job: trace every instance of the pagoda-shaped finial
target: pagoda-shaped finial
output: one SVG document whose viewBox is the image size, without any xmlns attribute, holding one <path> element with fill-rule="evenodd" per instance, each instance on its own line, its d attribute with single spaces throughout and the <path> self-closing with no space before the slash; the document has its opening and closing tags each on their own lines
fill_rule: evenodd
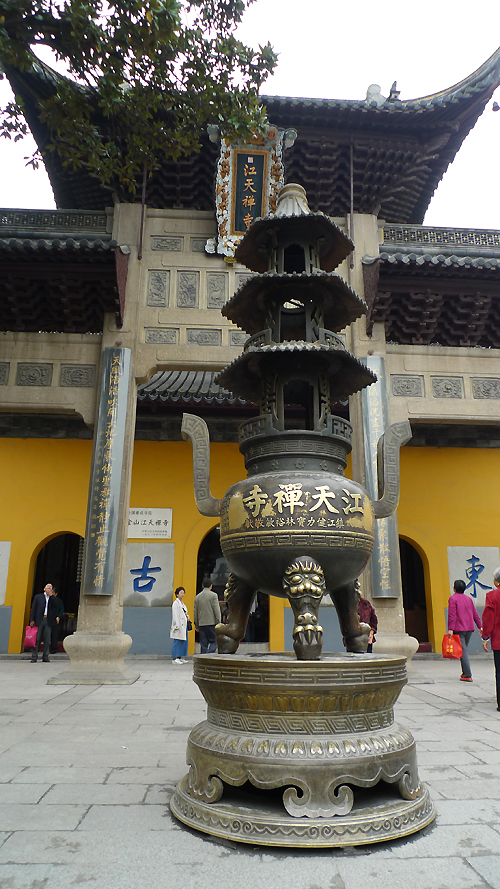
<svg viewBox="0 0 500 889">
<path fill-rule="evenodd" d="M 292 183 L 285 186 L 280 190 L 277 201 L 275 216 L 282 217 L 289 217 L 309 215 L 310 211 L 308 203 L 306 191 L 303 187 L 296 183 Z"/>
</svg>

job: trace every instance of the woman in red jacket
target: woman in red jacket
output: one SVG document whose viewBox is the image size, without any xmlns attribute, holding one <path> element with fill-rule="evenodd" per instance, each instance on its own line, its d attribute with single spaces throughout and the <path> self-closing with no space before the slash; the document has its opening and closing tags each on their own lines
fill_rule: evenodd
<svg viewBox="0 0 500 889">
<path fill-rule="evenodd" d="M 458 634 L 462 645 L 462 655 L 461 662 L 462 670 L 461 681 L 472 681 L 471 671 L 468 653 L 468 644 L 474 630 L 474 622 L 481 633 L 481 620 L 472 600 L 469 596 L 464 594 L 465 584 L 464 580 L 456 580 L 453 587 L 454 593 L 449 599 L 448 610 L 448 635 Z"/>
<path fill-rule="evenodd" d="M 497 711 L 500 711 L 500 588 L 500 568 L 497 568 L 493 575 L 493 579 L 495 588 L 486 594 L 485 606 L 483 612 L 483 625 L 482 629 L 483 647 L 485 651 L 488 651 L 488 639 L 491 639 L 491 647 L 493 652 L 495 667 L 496 684 L 497 706 Z"/>
</svg>

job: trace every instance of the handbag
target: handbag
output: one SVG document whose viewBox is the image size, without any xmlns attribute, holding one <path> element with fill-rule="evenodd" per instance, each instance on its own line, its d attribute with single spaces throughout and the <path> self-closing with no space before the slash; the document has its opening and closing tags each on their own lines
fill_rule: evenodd
<svg viewBox="0 0 500 889">
<path fill-rule="evenodd" d="M 453 634 L 450 638 L 449 634 L 445 634 L 442 643 L 442 654 L 443 658 L 458 659 L 462 657 L 462 647 L 459 635 Z"/>
<path fill-rule="evenodd" d="M 192 629 L 192 623 L 190 619 L 188 617 L 187 622 L 187 631 L 193 630 Z"/>
<path fill-rule="evenodd" d="M 23 648 L 34 648 L 36 645 L 36 641 L 37 637 L 38 627 L 28 625 L 25 631 L 25 635 L 23 644 Z"/>
</svg>

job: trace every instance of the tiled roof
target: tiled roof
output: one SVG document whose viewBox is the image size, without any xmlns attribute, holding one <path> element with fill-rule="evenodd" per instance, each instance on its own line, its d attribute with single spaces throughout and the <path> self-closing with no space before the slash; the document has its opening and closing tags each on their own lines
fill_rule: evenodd
<svg viewBox="0 0 500 889">
<path fill-rule="evenodd" d="M 186 371 L 171 371 L 167 372 L 159 372 L 153 375 L 148 382 L 138 387 L 138 398 L 139 402 L 159 400 L 173 402 L 210 404 L 214 402 L 220 405 L 246 404 L 245 400 L 237 397 L 214 382 L 215 373 Z"/>
<path fill-rule="evenodd" d="M 499 49 L 473 74 L 448 89 L 430 96 L 407 101 L 391 100 L 384 101 L 313 99 L 294 97 L 262 96 L 271 124 L 285 128 L 295 127 L 299 133 L 294 145 L 285 152 L 286 181 L 298 183 L 306 189 L 312 212 L 320 211 L 334 217 L 346 215 L 350 209 L 350 168 L 352 159 L 354 212 L 380 215 L 389 223 L 421 223 L 432 196 L 440 180 L 500 82 L 500 53 Z M 146 201 L 149 207 L 189 209 L 214 211 L 214 179 L 217 149 L 203 133 L 201 153 L 175 162 L 167 161 L 148 179 Z M 62 167 L 56 155 L 47 155 L 46 164 L 58 206 L 102 209 L 111 203 L 111 194 L 84 170 L 70 171 Z M 42 145 L 47 137 L 37 115 L 37 97 L 45 96 L 52 87 L 49 73 L 41 68 L 32 72 L 6 71 L 15 91 L 23 98 L 30 127 L 38 143 Z M 138 189 L 135 200 L 141 199 Z M 133 200 L 128 194 L 123 200 Z"/>
</svg>

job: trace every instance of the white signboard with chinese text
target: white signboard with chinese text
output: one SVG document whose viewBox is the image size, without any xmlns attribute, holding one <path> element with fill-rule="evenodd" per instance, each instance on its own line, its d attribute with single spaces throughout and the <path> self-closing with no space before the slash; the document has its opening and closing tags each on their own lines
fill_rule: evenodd
<svg viewBox="0 0 500 889">
<path fill-rule="evenodd" d="M 3 605 L 5 601 L 8 571 L 11 547 L 11 542 L 0 541 L 0 605 Z"/>
<path fill-rule="evenodd" d="M 465 593 L 470 595 L 475 605 L 480 607 L 484 606 L 486 592 L 493 588 L 493 573 L 500 565 L 499 547 L 447 546 L 449 574 L 449 596 L 452 592 L 453 582 L 457 579 L 464 579 L 466 586 Z"/>
<path fill-rule="evenodd" d="M 124 607 L 168 607 L 172 605 L 173 591 L 174 555 L 175 545 L 171 543 L 149 542 L 135 542 L 127 544 L 124 586 Z"/>
<path fill-rule="evenodd" d="M 172 508 L 129 508 L 128 533 L 128 539 L 148 538 L 165 539 L 170 539 L 172 531 Z"/>
</svg>

